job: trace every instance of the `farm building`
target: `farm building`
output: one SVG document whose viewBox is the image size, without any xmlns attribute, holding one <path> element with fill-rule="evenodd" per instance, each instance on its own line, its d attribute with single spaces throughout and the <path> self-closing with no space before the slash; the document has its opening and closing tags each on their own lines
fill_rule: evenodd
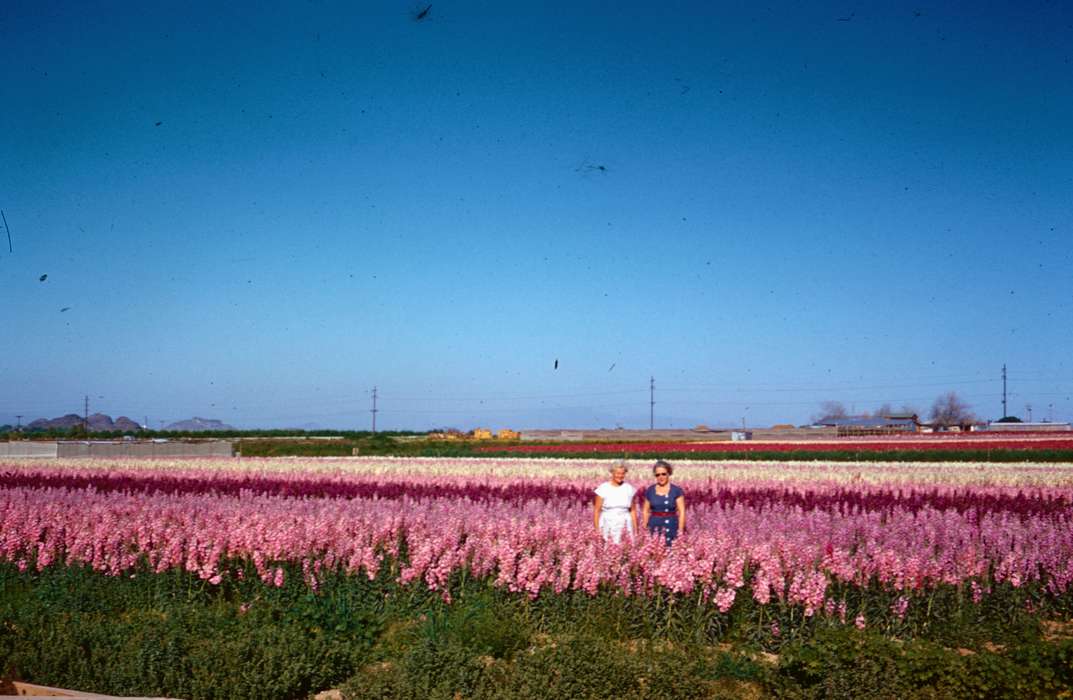
<svg viewBox="0 0 1073 700">
<path fill-rule="evenodd" d="M 986 431 L 1009 432 L 1061 432 L 1073 430 L 1073 426 L 1067 422 L 989 422 L 986 427 Z"/>
<path fill-rule="evenodd" d="M 817 425 L 836 428 L 838 436 L 867 436 L 912 433 L 919 432 L 919 423 L 915 416 L 898 415 L 894 416 L 828 418 L 818 422 Z"/>
</svg>

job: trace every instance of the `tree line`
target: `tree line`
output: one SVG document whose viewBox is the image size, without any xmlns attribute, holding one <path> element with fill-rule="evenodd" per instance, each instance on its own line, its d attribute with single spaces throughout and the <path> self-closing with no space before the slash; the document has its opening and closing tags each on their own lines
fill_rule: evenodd
<svg viewBox="0 0 1073 700">
<path fill-rule="evenodd" d="M 927 416 L 927 422 L 937 427 L 966 427 L 976 423 L 980 420 L 967 402 L 962 399 L 954 390 L 939 395 L 932 404 Z M 846 419 L 851 417 L 844 403 L 835 400 L 821 401 L 819 413 L 813 416 L 813 422 L 818 423 L 833 420 Z M 856 417 L 869 418 L 869 417 L 888 418 L 893 416 L 904 417 L 920 417 L 921 413 L 917 408 L 909 405 L 904 405 L 896 412 L 889 403 L 884 403 L 873 411 L 857 415 Z M 1021 422 L 1017 418 L 1006 417 L 1005 421 Z"/>
</svg>

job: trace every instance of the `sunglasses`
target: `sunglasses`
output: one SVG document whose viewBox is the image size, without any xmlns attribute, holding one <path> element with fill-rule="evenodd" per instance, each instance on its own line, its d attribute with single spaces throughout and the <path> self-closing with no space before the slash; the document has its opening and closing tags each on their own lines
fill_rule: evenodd
<svg viewBox="0 0 1073 700">
<path fill-rule="evenodd" d="M 666 472 L 656 472 L 655 475 L 657 477 L 664 476 L 668 476 L 670 475 Z"/>
</svg>

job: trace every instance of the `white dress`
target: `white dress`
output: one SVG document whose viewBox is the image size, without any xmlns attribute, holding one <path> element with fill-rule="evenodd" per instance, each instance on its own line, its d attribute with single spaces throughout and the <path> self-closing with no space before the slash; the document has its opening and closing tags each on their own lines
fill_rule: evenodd
<svg viewBox="0 0 1073 700">
<path fill-rule="evenodd" d="M 626 483 L 616 486 L 610 482 L 605 482 L 595 489 L 595 493 L 603 499 L 599 520 L 600 531 L 605 540 L 616 543 L 620 543 L 624 530 L 632 537 L 634 533 L 632 519 L 630 515 L 630 506 L 637 490 L 631 485 Z"/>
</svg>

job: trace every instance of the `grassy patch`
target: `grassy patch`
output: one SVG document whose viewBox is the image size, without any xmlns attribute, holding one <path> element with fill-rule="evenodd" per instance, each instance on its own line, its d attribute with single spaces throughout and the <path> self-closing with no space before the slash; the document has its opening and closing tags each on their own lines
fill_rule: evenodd
<svg viewBox="0 0 1073 700">
<path fill-rule="evenodd" d="M 387 565 L 378 579 L 338 574 L 326 576 L 315 594 L 304 585 L 299 569 L 290 570 L 283 588 L 265 587 L 259 580 L 231 580 L 214 587 L 185 572 L 109 577 L 83 569 L 52 567 L 36 574 L 0 564 L 0 677 L 120 695 L 153 695 L 191 698 L 294 698 L 336 686 L 352 698 L 487 698 L 636 697 L 641 698 L 1054 697 L 1073 692 L 1073 646 L 1067 616 L 1050 611 L 1046 622 L 1019 610 L 1014 591 L 999 591 L 991 603 L 967 605 L 954 589 L 938 592 L 928 606 L 912 607 L 904 620 L 879 615 L 890 604 L 879 590 L 862 589 L 849 605 L 866 606 L 873 622 L 864 631 L 817 616 L 803 618 L 799 611 L 758 606 L 744 595 L 725 616 L 691 597 L 625 597 L 612 592 L 547 594 L 532 600 L 474 580 L 451 582 L 452 603 L 419 585 L 399 587 Z"/>
</svg>

